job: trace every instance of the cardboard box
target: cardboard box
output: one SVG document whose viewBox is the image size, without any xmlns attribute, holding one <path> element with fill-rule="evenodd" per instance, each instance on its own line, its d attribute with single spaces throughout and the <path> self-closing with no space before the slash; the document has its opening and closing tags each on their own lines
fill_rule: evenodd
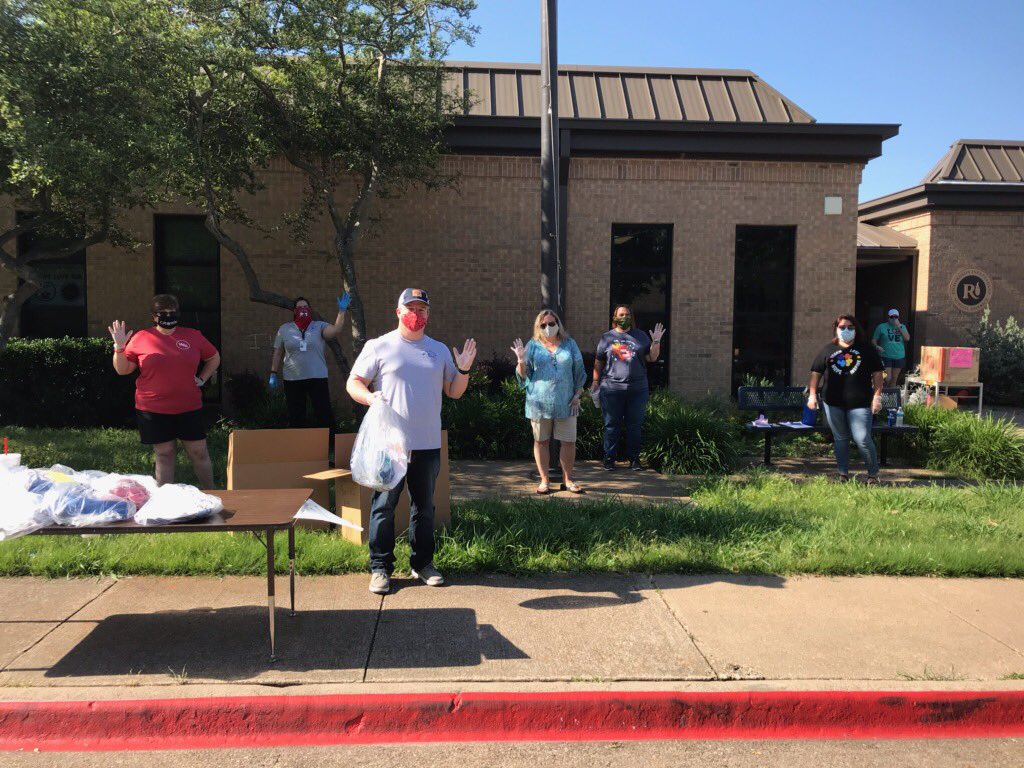
<svg viewBox="0 0 1024 768">
<path fill-rule="evenodd" d="M 369 535 L 369 524 L 370 502 L 373 490 L 355 484 L 350 477 L 337 480 L 335 488 L 336 514 L 344 519 L 362 526 L 362 532 L 347 528 L 341 529 L 345 538 L 356 543 L 366 543 Z M 435 511 L 435 529 L 449 526 L 451 519 L 449 466 L 447 432 L 442 430 L 442 440 L 440 468 L 435 487 L 434 499 Z M 350 469 L 351 455 L 356 433 L 335 435 L 335 464 L 337 469 Z M 406 531 L 409 524 L 410 506 L 408 493 L 404 491 L 395 512 L 395 524 L 396 536 Z"/>
<path fill-rule="evenodd" d="M 979 373 L 980 349 L 976 347 L 947 347 L 925 346 L 921 348 L 920 377 L 926 381 L 959 384 L 968 384 L 977 383 Z"/>
<path fill-rule="evenodd" d="M 329 430 L 325 428 L 309 429 L 277 429 L 232 431 L 229 436 L 227 478 L 227 489 L 313 488 L 312 499 L 325 508 L 331 508 L 327 481 L 306 480 L 303 476 L 328 469 Z"/>
</svg>

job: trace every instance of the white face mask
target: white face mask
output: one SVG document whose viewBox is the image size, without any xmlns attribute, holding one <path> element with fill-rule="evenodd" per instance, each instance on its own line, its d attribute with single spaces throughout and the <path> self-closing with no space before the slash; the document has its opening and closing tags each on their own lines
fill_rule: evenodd
<svg viewBox="0 0 1024 768">
<path fill-rule="evenodd" d="M 559 326 L 556 324 L 542 328 L 542 333 L 548 338 L 554 338 L 559 332 Z"/>
</svg>

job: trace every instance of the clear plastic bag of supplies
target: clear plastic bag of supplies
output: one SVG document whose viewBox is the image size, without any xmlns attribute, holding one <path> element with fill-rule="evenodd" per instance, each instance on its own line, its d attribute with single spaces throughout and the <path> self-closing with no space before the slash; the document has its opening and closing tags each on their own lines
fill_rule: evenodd
<svg viewBox="0 0 1024 768">
<path fill-rule="evenodd" d="M 80 483 L 58 482 L 43 494 L 43 509 L 50 514 L 57 525 L 77 527 L 100 526 L 132 519 L 137 509 L 131 501 L 102 494 Z"/>
<path fill-rule="evenodd" d="M 41 494 L 31 492 L 28 487 L 38 481 L 38 474 L 26 468 L 18 467 L 2 467 L 0 473 L 0 541 L 16 538 L 30 533 L 52 524 L 52 517 L 43 507 Z"/>
<path fill-rule="evenodd" d="M 144 478 L 136 476 L 125 476 L 113 473 L 109 474 L 104 474 L 89 483 L 90 487 L 101 494 L 126 499 L 134 503 L 137 509 L 141 509 L 148 501 L 151 495 L 156 489 L 156 482 L 151 478 Z"/>
<path fill-rule="evenodd" d="M 379 491 L 392 490 L 404 477 L 407 470 L 409 454 L 397 413 L 382 399 L 377 399 L 370 407 L 362 422 L 354 444 L 351 459 L 352 480 L 360 485 Z"/>
<path fill-rule="evenodd" d="M 159 487 L 150 495 L 149 500 L 135 515 L 135 522 L 141 525 L 162 525 L 205 518 L 224 509 L 220 498 L 204 493 L 194 486 L 182 484 L 168 484 Z"/>
</svg>

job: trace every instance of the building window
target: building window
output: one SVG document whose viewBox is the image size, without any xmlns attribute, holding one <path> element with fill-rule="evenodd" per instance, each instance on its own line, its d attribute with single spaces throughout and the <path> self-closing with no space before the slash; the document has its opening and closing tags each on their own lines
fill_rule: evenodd
<svg viewBox="0 0 1024 768">
<path fill-rule="evenodd" d="M 648 333 L 659 322 L 669 329 L 669 321 L 672 251 L 672 225 L 660 224 L 613 224 L 611 238 L 611 279 L 610 304 L 608 318 L 610 327 L 611 309 L 617 304 L 631 305 L 635 324 Z M 668 333 L 663 341 L 659 360 L 647 367 L 651 386 L 666 386 L 668 382 L 669 338 Z"/>
<path fill-rule="evenodd" d="M 86 253 L 84 249 L 62 258 L 36 262 L 32 265 L 41 278 L 39 288 L 21 307 L 19 334 L 24 338 L 75 337 L 84 337 L 88 335 L 86 280 Z M 64 242 L 58 239 L 42 237 L 31 232 L 18 237 L 17 246 L 19 257 L 37 248 L 61 248 Z M 18 219 L 22 220 L 30 214 L 18 213 Z"/>
<path fill-rule="evenodd" d="M 180 321 L 183 326 L 197 329 L 221 351 L 221 338 L 220 248 L 217 240 L 205 229 L 203 216 L 157 215 L 154 222 L 155 280 L 156 292 L 174 294 L 180 302 Z M 219 386 L 209 385 L 205 391 L 208 399 L 219 399 Z"/>
<path fill-rule="evenodd" d="M 733 323 L 733 353 L 732 382 L 733 390 L 752 379 L 769 381 L 773 385 L 789 385 L 791 375 L 795 249 L 796 227 L 737 226 L 736 232 Z"/>
</svg>

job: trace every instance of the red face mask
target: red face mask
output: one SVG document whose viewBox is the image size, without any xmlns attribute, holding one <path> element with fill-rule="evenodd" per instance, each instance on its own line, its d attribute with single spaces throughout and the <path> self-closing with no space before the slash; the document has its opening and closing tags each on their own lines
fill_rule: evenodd
<svg viewBox="0 0 1024 768">
<path fill-rule="evenodd" d="M 427 318 L 414 312 L 409 312 L 401 316 L 401 322 L 407 329 L 413 332 L 419 332 L 427 325 Z"/>
<path fill-rule="evenodd" d="M 306 330 L 312 321 L 312 317 L 311 310 L 306 306 L 300 306 L 295 308 L 294 313 L 294 322 L 302 331 Z"/>
</svg>

